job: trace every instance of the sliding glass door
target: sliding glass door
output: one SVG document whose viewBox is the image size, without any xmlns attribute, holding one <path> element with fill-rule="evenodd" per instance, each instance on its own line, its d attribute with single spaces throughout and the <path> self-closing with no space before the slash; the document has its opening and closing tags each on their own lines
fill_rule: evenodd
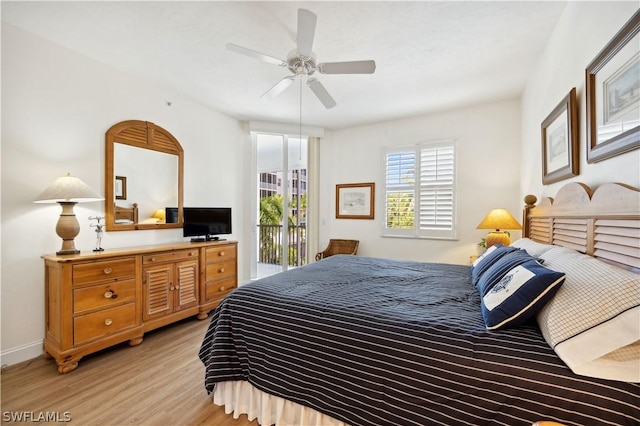
<svg viewBox="0 0 640 426">
<path fill-rule="evenodd" d="M 253 133 L 256 149 L 256 195 L 257 199 L 256 232 L 252 278 L 259 278 L 308 263 L 307 262 L 306 229 L 307 197 L 307 138 L 280 134 Z"/>
</svg>

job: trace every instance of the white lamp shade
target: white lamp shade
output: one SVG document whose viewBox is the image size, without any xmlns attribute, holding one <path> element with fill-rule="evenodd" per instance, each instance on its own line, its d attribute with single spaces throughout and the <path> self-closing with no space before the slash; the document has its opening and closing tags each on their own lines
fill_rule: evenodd
<svg viewBox="0 0 640 426">
<path fill-rule="evenodd" d="M 104 198 L 97 193 L 77 177 L 67 174 L 66 176 L 57 178 L 54 183 L 43 192 L 33 203 L 79 202 L 87 202 L 104 200 Z"/>
</svg>

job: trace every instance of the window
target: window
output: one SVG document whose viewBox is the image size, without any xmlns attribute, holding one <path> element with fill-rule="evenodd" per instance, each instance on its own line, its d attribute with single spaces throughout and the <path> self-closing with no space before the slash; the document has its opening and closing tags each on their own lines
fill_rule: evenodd
<svg viewBox="0 0 640 426">
<path fill-rule="evenodd" d="M 455 206 L 456 140 L 448 140 L 387 149 L 385 153 L 385 212 L 384 235 L 447 239 L 456 239 Z"/>
</svg>

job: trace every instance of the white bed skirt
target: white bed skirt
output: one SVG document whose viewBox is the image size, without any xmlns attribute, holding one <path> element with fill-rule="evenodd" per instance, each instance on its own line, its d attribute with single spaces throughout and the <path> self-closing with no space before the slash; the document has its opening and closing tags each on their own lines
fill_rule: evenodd
<svg viewBox="0 0 640 426">
<path fill-rule="evenodd" d="M 249 421 L 256 419 L 260 425 L 292 426 L 306 425 L 311 426 L 347 426 L 345 423 L 307 407 L 261 391 L 254 387 L 248 381 L 229 381 L 216 383 L 213 395 L 213 401 L 216 405 L 225 406 L 225 414 L 232 414 L 236 420 L 242 414 L 247 414 Z"/>
</svg>

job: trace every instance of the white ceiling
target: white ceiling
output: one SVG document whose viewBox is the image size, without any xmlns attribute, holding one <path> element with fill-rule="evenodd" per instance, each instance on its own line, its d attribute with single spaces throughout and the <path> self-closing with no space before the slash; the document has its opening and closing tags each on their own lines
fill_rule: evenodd
<svg viewBox="0 0 640 426">
<path fill-rule="evenodd" d="M 338 129 L 490 101 L 517 97 L 521 93 L 530 70 L 541 53 L 566 3 L 551 1 L 491 1 L 283 2 L 153 1 L 131 2 L 2 2 L 2 20 L 37 34 L 113 67 L 177 91 L 238 119 L 298 124 L 300 117 L 300 86 L 298 82 L 273 101 L 261 101 L 260 96 L 290 72 L 286 69 L 229 51 L 224 46 L 230 42 L 282 59 L 295 47 L 298 7 L 309 9 L 318 16 L 313 50 L 320 62 L 374 59 L 378 67 L 373 75 L 333 75 L 315 74 L 337 102 L 336 108 L 326 110 L 304 84 L 302 88 L 302 119 L 305 125 Z"/>
</svg>

